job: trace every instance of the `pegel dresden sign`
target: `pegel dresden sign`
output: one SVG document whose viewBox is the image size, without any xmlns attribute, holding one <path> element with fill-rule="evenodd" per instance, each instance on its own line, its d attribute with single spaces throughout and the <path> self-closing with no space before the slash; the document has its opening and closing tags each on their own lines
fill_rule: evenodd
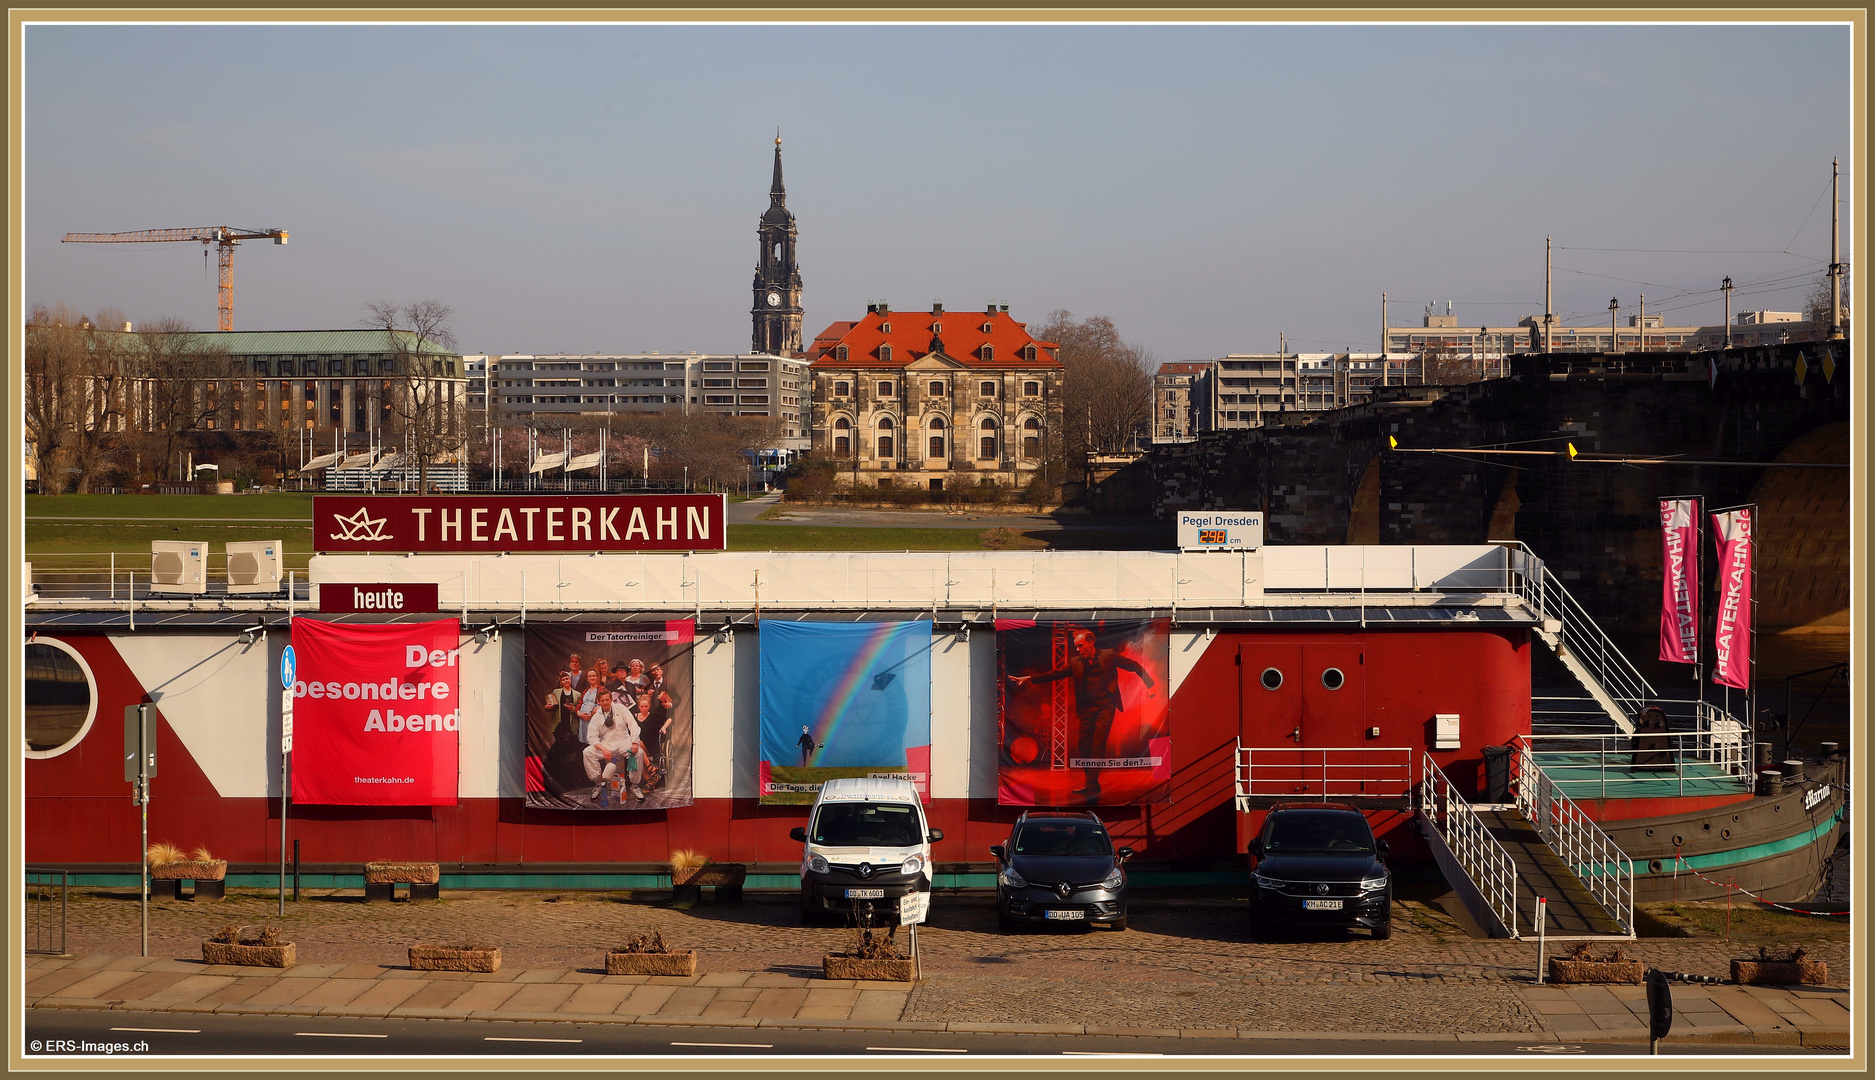
<svg viewBox="0 0 1875 1080">
<path fill-rule="evenodd" d="M 333 553 L 459 553 L 725 550 L 726 546 L 726 497 L 720 494 L 604 495 L 531 493 L 526 495 L 418 496 L 321 495 L 314 498 L 314 550 Z"/>
</svg>

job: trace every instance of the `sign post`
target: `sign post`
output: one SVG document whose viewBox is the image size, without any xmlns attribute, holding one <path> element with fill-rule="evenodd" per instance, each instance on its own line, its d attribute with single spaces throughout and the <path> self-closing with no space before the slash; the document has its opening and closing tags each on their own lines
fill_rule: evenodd
<svg viewBox="0 0 1875 1080">
<path fill-rule="evenodd" d="M 899 898 L 899 922 L 908 927 L 910 952 L 914 963 L 914 977 L 921 977 L 921 959 L 918 947 L 917 926 L 925 921 L 928 912 L 929 894 L 915 890 Z"/>
<path fill-rule="evenodd" d="M 1670 986 L 1664 973 L 1655 968 L 1649 968 L 1644 976 L 1649 1017 L 1650 1054 L 1657 1055 L 1660 1040 L 1666 1037 L 1672 1026 L 1673 1012 Z"/>
<path fill-rule="evenodd" d="M 289 644 L 283 648 L 280 672 L 282 687 L 281 712 L 282 747 L 281 754 L 281 832 L 278 912 L 283 917 L 286 885 L 287 815 L 290 796 L 290 759 L 293 743 L 293 720 L 294 686 L 296 679 L 296 659 L 293 645 Z"/>
<path fill-rule="evenodd" d="M 141 809 L 141 856 L 140 899 L 141 955 L 148 957 L 148 897 L 149 893 L 148 822 L 149 780 L 156 775 L 155 706 L 149 702 L 127 707 L 124 714 L 125 780 L 133 784 L 133 803 Z"/>
</svg>

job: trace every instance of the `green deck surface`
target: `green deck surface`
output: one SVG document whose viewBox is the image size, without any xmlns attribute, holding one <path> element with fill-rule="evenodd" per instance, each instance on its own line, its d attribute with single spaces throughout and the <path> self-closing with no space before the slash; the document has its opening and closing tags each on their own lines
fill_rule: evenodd
<svg viewBox="0 0 1875 1080">
<path fill-rule="evenodd" d="M 1657 767 L 1633 766 L 1628 752 L 1601 754 L 1589 752 L 1542 751 L 1532 755 L 1537 766 L 1572 800 L 1615 798 L 1648 798 L 1736 794 L 1752 790 L 1750 778 L 1730 775 L 1714 764 L 1697 760 L 1681 760 L 1675 765 Z"/>
</svg>

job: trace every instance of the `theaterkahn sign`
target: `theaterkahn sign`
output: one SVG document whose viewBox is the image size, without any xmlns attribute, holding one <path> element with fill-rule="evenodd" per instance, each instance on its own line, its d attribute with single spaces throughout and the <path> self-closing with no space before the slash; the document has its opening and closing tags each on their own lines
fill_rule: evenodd
<svg viewBox="0 0 1875 1080">
<path fill-rule="evenodd" d="M 520 496 L 316 496 L 314 500 L 314 549 L 326 553 L 436 553 L 693 551 L 726 549 L 726 497 L 720 494 L 606 495 L 532 493 Z"/>
<path fill-rule="evenodd" d="M 436 583 L 327 583 L 319 584 L 319 609 L 321 613 L 432 613 L 438 611 L 438 587 Z"/>
</svg>

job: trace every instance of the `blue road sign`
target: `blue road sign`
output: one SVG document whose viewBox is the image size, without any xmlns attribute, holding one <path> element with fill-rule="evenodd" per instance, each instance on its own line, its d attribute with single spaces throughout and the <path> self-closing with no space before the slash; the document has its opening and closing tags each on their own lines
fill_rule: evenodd
<svg viewBox="0 0 1875 1080">
<path fill-rule="evenodd" d="M 283 649 L 281 660 L 281 680 L 283 689 L 292 689 L 296 680 L 296 661 L 293 647 L 289 645 Z"/>
</svg>

